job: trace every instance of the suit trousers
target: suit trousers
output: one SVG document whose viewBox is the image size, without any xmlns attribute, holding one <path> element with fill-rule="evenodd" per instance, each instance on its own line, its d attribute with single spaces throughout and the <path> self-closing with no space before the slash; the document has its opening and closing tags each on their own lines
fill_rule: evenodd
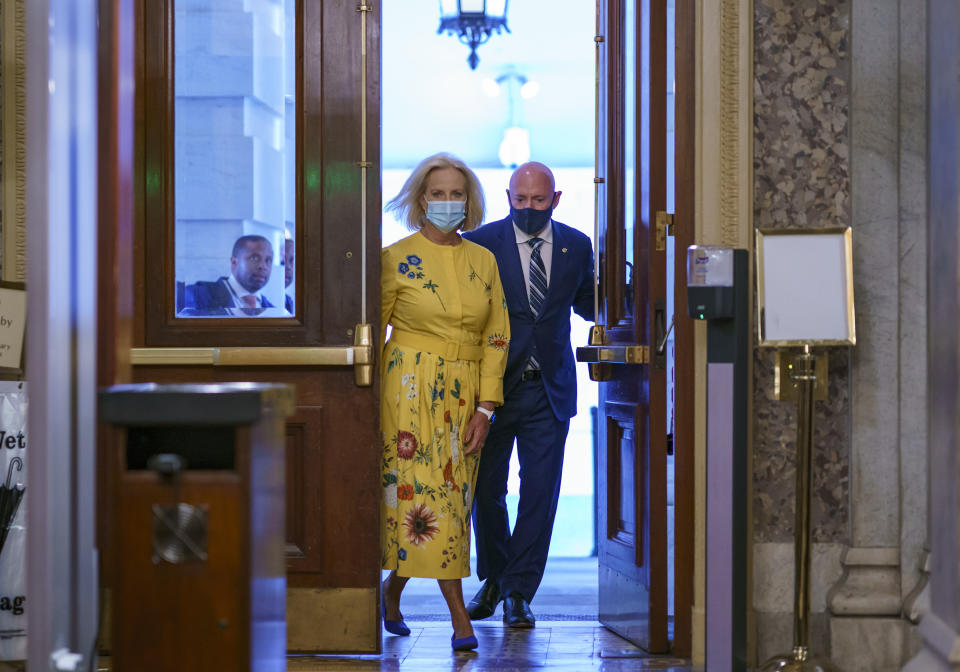
<svg viewBox="0 0 960 672">
<path fill-rule="evenodd" d="M 552 409 L 541 379 L 519 383 L 509 394 L 500 408 L 482 450 L 473 513 L 477 553 L 477 573 L 481 580 L 488 578 L 498 581 L 504 596 L 516 591 L 529 601 L 533 599 L 543 576 L 559 497 L 565 442 L 569 428 L 569 420 L 558 420 Z M 520 467 L 520 494 L 517 516 L 512 533 L 509 528 L 506 500 L 509 465 L 515 439 Z"/>
</svg>

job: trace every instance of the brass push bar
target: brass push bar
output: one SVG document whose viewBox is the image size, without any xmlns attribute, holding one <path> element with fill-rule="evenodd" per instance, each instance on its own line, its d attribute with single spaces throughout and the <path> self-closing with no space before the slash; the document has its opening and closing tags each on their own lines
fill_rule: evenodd
<svg viewBox="0 0 960 672">
<path fill-rule="evenodd" d="M 231 347 L 131 348 L 131 364 L 137 366 L 322 366 L 367 366 L 373 363 L 373 345 L 365 345 L 314 347 Z"/>
</svg>

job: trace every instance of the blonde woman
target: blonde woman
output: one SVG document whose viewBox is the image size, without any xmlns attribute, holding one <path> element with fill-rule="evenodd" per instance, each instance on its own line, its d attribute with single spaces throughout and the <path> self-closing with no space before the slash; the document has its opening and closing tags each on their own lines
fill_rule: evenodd
<svg viewBox="0 0 960 672">
<path fill-rule="evenodd" d="M 479 646 L 463 601 L 461 578 L 470 575 L 470 517 L 480 453 L 497 405 L 503 402 L 502 385 L 509 341 L 509 317 L 494 255 L 484 248 L 460 237 L 459 232 L 477 228 L 484 218 L 484 198 L 476 175 L 458 157 L 438 153 L 422 161 L 386 208 L 415 233 L 382 250 L 382 327 L 393 326 L 381 360 L 382 487 L 382 567 L 392 570 L 382 586 L 384 629 L 396 635 L 410 634 L 398 606 L 408 577 L 436 578 L 450 611 L 453 628 L 451 643 L 454 650 L 470 650 Z"/>
</svg>

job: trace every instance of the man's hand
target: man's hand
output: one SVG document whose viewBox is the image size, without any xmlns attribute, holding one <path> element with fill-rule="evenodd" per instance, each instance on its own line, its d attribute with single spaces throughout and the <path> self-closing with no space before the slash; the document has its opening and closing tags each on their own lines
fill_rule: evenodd
<svg viewBox="0 0 960 672">
<path fill-rule="evenodd" d="M 486 414 L 479 411 L 475 411 L 468 424 L 464 434 L 464 441 L 466 445 L 463 452 L 468 455 L 481 449 L 487 437 L 491 423 Z M 480 402 L 480 406 L 488 410 L 492 411 L 494 407 L 493 402 Z"/>
</svg>

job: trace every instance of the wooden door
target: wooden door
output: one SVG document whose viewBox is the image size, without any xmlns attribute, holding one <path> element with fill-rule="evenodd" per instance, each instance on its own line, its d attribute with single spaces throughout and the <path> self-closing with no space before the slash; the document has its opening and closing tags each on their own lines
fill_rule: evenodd
<svg viewBox="0 0 960 672">
<path fill-rule="evenodd" d="M 664 356 L 656 350 L 670 320 L 666 313 L 665 252 L 657 240 L 656 212 L 666 210 L 666 94 L 667 0 L 603 0 L 600 5 L 598 34 L 602 36 L 599 58 L 598 173 L 602 180 L 598 188 L 598 246 L 600 250 L 600 319 L 605 327 L 603 364 L 594 369 L 599 375 L 599 606 L 601 623 L 653 654 L 669 650 L 667 568 L 667 458 Z"/>
<path fill-rule="evenodd" d="M 287 421 L 286 512 L 288 649 L 305 652 L 379 652 L 379 385 L 372 345 L 379 342 L 379 8 L 357 3 L 304 0 L 229 2 L 197 0 L 136 0 L 136 111 L 132 261 L 124 278 L 124 250 L 118 251 L 119 286 L 134 288 L 130 368 L 117 367 L 109 382 L 152 381 L 163 383 L 239 381 L 285 382 L 296 386 L 296 414 Z M 210 281 L 231 277 L 236 249 L 222 243 L 243 234 L 263 235 L 273 256 L 283 256 L 288 236 L 295 254 L 293 283 L 283 286 L 284 267 L 273 261 L 253 316 L 231 309 L 224 315 L 187 310 L 199 284 L 180 275 L 186 266 L 208 263 Z M 116 568 L 110 549 L 110 511 L 100 510 L 105 586 Z M 102 473 L 110 474 L 111 447 L 101 445 Z M 113 486 L 105 475 L 101 483 L 106 502 Z M 101 295 L 117 288 L 103 285 Z"/>
</svg>

